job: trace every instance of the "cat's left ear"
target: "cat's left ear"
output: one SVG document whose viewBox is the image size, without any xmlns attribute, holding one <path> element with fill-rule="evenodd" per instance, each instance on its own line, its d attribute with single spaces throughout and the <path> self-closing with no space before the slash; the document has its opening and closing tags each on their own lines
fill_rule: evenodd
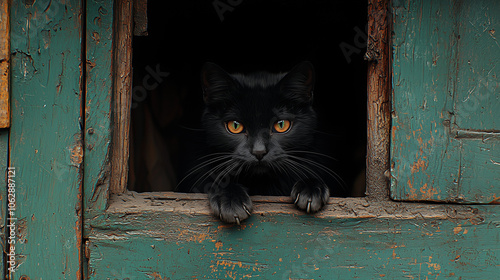
<svg viewBox="0 0 500 280">
<path fill-rule="evenodd" d="M 203 93 L 204 101 L 207 103 L 220 100 L 224 100 L 227 96 L 227 92 L 230 88 L 234 86 L 234 82 L 230 75 L 223 70 L 222 68 L 215 64 L 210 62 L 206 62 L 203 67 L 201 74 L 201 81 Z"/>
<path fill-rule="evenodd" d="M 295 66 L 291 71 L 284 76 L 280 82 L 280 87 L 281 91 L 290 97 L 303 101 L 309 102 L 312 101 L 315 78 L 315 72 L 312 63 L 308 61 L 304 61 Z"/>
</svg>

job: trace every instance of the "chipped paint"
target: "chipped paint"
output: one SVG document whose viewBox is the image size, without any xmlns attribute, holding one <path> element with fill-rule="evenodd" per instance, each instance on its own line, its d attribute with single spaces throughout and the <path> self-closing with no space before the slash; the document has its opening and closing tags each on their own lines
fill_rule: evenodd
<svg viewBox="0 0 500 280">
<path fill-rule="evenodd" d="M 81 138 L 79 133 L 74 136 L 75 140 L 71 147 L 69 148 L 70 152 L 70 159 L 71 165 L 76 167 L 79 168 L 81 163 L 83 162 L 83 151 Z"/>
<path fill-rule="evenodd" d="M 489 31 L 500 29 L 500 21 L 494 19 L 500 15 L 499 1 L 485 0 L 478 2 L 461 1 L 458 6 L 451 2 L 436 0 L 418 0 L 414 1 L 393 1 L 393 57 L 392 61 L 393 79 L 392 103 L 391 166 L 391 195 L 393 199 L 419 201 L 423 200 L 462 203 L 490 203 L 500 194 L 500 177 L 496 163 L 499 146 L 496 135 L 500 127 L 500 109 L 500 99 L 496 97 L 497 70 L 492 62 L 500 59 L 497 42 L 493 40 Z M 481 36 L 486 31 L 491 36 Z"/>
</svg>

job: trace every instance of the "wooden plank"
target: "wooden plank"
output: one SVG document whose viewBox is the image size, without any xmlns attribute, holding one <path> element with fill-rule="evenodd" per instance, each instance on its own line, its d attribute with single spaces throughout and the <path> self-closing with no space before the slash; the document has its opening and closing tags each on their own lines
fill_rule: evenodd
<svg viewBox="0 0 500 280">
<path fill-rule="evenodd" d="M 113 48 L 114 37 L 113 32 L 113 0 L 93 0 L 87 1 L 86 12 L 86 82 L 85 105 L 85 116 L 84 185 L 84 202 L 85 216 L 90 215 L 90 211 L 101 211 L 105 209 L 109 190 L 110 170 L 111 128 L 113 74 L 112 76 Z"/>
<path fill-rule="evenodd" d="M 5 128 L 10 126 L 10 104 L 9 100 L 10 80 L 10 24 L 9 1 L 2 1 L 0 4 L 0 128 Z M 7 188 L 0 188 L 0 224 L 2 228 L 0 231 L 0 240 L 2 240 L 2 252 L 9 253 L 10 246 L 7 242 L 10 232 L 7 226 L 7 205 L 8 203 Z M 8 131 L 1 129 L 0 134 L 0 182 L 6 182 L 6 173 L 8 162 L 8 139 L 9 135 Z M 7 259 L 4 258 L 5 254 L 0 255 L 0 270 L 2 273 L 6 271 L 9 265 L 5 266 Z"/>
<path fill-rule="evenodd" d="M 399 279 L 403 277 L 418 279 L 445 277 L 468 279 L 494 279 L 498 271 L 500 255 L 498 240 L 499 232 L 494 225 L 499 222 L 495 206 L 461 206 L 393 203 L 350 198 L 344 199 L 332 198 L 326 210 L 314 216 L 306 215 L 295 209 L 292 203 L 282 204 L 255 203 L 255 214 L 240 227 L 224 225 L 209 215 L 208 202 L 202 203 L 196 200 L 151 200 L 148 194 L 129 193 L 113 197 L 107 214 L 90 222 L 93 228 L 89 244 L 90 266 L 90 279 L 118 278 L 157 279 L 241 279 L 255 277 L 262 279 Z"/>
<path fill-rule="evenodd" d="M 368 70 L 368 86 L 367 90 L 368 94 L 367 107 L 368 112 L 367 129 L 367 154 L 366 193 L 369 198 L 376 200 L 388 200 L 389 198 L 387 173 L 389 168 L 390 110 L 390 94 L 391 88 L 389 67 L 390 63 L 389 46 L 390 41 L 389 38 L 389 0 L 368 0 L 368 40 L 367 51 L 364 58 L 369 61 Z"/>
<path fill-rule="evenodd" d="M 455 2 L 436 0 L 432 1 L 393 1 L 394 24 L 393 97 L 391 152 L 391 197 L 398 200 L 424 200 L 469 203 L 497 203 L 500 196 L 500 144 L 496 135 L 500 130 L 500 96 L 498 92 L 498 76 L 495 67 L 499 60 L 500 54 L 493 30 L 500 30 L 500 1 L 463 1 Z"/>
<path fill-rule="evenodd" d="M 81 59 L 82 53 L 82 12 L 80 0 L 67 0 L 63 4 L 59 1 L 11 1 L 12 97 L 12 123 L 10 131 L 10 166 L 16 168 L 17 186 L 16 190 L 17 208 L 16 272 L 10 274 L 10 279 L 82 279 L 81 264 L 83 255 L 81 251 L 82 209 L 81 163 L 83 158 L 82 133 L 80 120 L 83 67 Z"/>
<path fill-rule="evenodd" d="M 132 93 L 132 52 L 133 0 L 118 0 L 116 2 L 115 37 L 114 70 L 113 117 L 113 134 L 112 157 L 111 161 L 112 165 L 111 173 L 110 192 L 115 193 L 121 193 L 125 191 L 127 186 L 129 154 L 129 142 L 130 120 Z"/>
<path fill-rule="evenodd" d="M 9 99 L 10 93 L 9 87 L 10 79 L 10 24 L 9 1 L 1 1 L 0 6 L 0 128 L 6 128 L 10 126 L 10 101 Z"/>
</svg>

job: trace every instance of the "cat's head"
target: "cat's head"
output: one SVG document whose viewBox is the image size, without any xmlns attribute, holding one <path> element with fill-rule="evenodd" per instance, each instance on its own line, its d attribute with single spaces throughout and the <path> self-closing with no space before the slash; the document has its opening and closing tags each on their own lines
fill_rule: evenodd
<svg viewBox="0 0 500 280">
<path fill-rule="evenodd" d="M 201 78 L 205 108 L 202 121 L 208 137 L 208 144 L 220 152 L 231 154 L 231 158 L 249 166 L 272 167 L 273 162 L 278 162 L 284 158 L 288 150 L 296 150 L 311 144 L 316 123 L 316 116 L 312 106 L 314 79 L 314 68 L 310 62 L 302 62 L 293 68 L 290 72 L 276 74 L 261 72 L 248 75 L 238 74 L 228 74 L 220 67 L 212 63 L 206 63 L 203 68 Z"/>
</svg>

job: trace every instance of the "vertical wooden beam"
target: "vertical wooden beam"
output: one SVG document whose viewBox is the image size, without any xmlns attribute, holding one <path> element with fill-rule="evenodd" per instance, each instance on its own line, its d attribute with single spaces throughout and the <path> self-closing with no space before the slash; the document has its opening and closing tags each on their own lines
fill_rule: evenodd
<svg viewBox="0 0 500 280">
<path fill-rule="evenodd" d="M 14 213 L 16 234 L 15 252 L 16 270 L 11 273 L 9 279 L 82 279 L 82 245 L 82 163 L 83 159 L 81 109 L 83 67 L 82 56 L 82 17 L 83 13 L 81 0 L 66 0 L 63 4 L 59 1 L 11 1 L 11 76 L 12 115 L 9 145 L 9 166 L 14 167 L 16 171 L 16 208 Z"/>
<path fill-rule="evenodd" d="M 86 5 L 86 69 L 85 116 L 84 151 L 85 156 L 84 169 L 84 205 L 86 218 L 89 211 L 101 211 L 106 208 L 109 191 L 110 163 L 109 157 L 111 146 L 111 124 L 113 85 L 112 63 L 113 59 L 113 0 L 87 0 Z"/>
<path fill-rule="evenodd" d="M 10 20 L 9 1 L 1 1 L 0 4 L 0 128 L 4 128 L 10 126 L 10 106 L 9 102 L 10 78 Z M 6 253 L 9 253 L 10 244 L 7 243 L 7 239 L 9 235 L 9 231 L 7 231 L 7 207 L 8 201 L 7 190 L 6 186 L 5 187 L 0 188 L 0 236 L 2 251 L 5 253 L 0 255 L 0 273 L 2 273 L 1 279 L 5 270 L 5 262 L 4 257 Z M 2 129 L 0 132 L 0 180 L 3 184 L 3 187 L 7 185 L 6 171 L 8 166 L 8 140 L 9 134 L 7 129 Z"/>
<path fill-rule="evenodd" d="M 9 93 L 10 72 L 9 68 L 10 64 L 10 24 L 9 1 L 1 1 L 0 4 L 0 128 L 6 128 L 10 126 L 10 110 Z"/>
<path fill-rule="evenodd" d="M 389 0 L 368 0 L 368 43 L 365 58 L 368 62 L 368 102 L 367 106 L 368 112 L 368 119 L 367 124 L 368 128 L 367 163 L 367 194 L 368 198 L 376 200 L 389 200 L 388 188 L 389 156 L 390 116 L 390 93 L 391 89 L 390 58 L 389 45 L 390 47 L 390 39 Z"/>
<path fill-rule="evenodd" d="M 128 174 L 130 117 L 132 93 L 132 47 L 133 11 L 133 0 L 116 0 L 115 19 L 115 31 L 114 60 L 113 65 L 114 73 L 113 84 L 114 82 L 112 123 L 114 128 L 112 142 L 111 178 L 110 187 L 112 193 L 123 193 L 126 189 Z"/>
</svg>

